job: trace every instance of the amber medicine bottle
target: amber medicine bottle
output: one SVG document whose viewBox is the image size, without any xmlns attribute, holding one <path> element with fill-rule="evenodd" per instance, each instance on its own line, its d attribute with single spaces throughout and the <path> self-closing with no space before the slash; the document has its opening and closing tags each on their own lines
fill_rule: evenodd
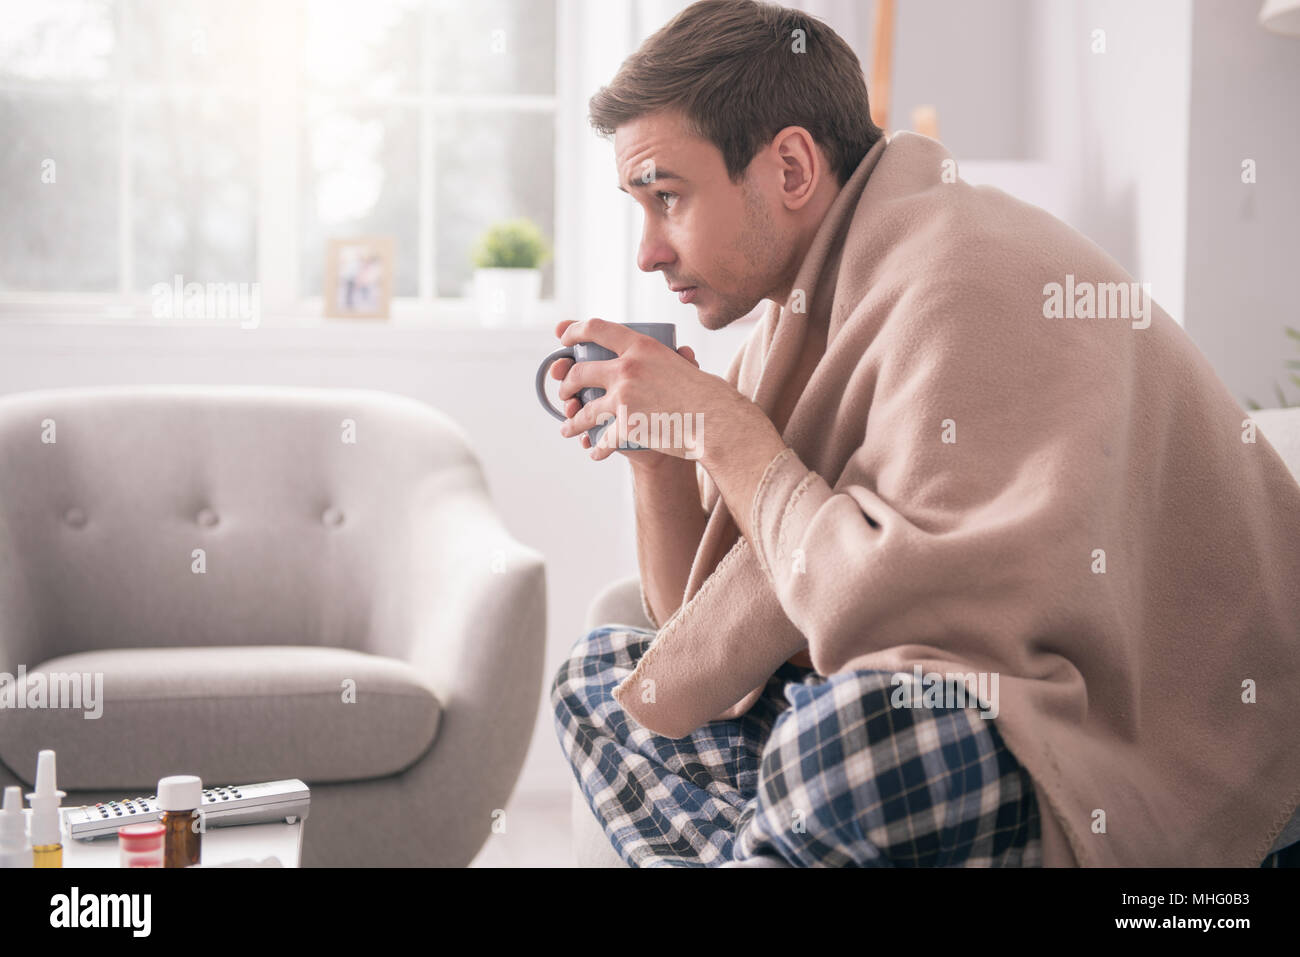
<svg viewBox="0 0 1300 957">
<path fill-rule="evenodd" d="M 200 811 L 202 800 L 202 783 L 199 777 L 192 775 L 175 775 L 162 778 L 158 784 L 157 796 L 158 806 L 162 812 L 160 820 L 164 830 L 163 864 L 164 868 L 181 868 L 201 863 L 201 828 Z"/>
</svg>

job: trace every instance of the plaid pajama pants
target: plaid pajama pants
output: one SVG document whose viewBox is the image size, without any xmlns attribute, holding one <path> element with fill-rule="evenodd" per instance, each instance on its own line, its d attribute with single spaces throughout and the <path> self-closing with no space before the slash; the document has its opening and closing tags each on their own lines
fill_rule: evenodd
<svg viewBox="0 0 1300 957">
<path fill-rule="evenodd" d="M 713 721 L 680 740 L 655 735 L 629 718 L 611 695 L 655 638 L 654 631 L 605 625 L 579 640 L 550 688 L 557 732 L 583 793 L 622 859 L 632 866 L 715 866 L 764 854 L 778 856 L 794 866 L 1029 866 L 1041 864 L 1040 820 L 1031 779 L 1003 743 L 993 723 L 973 708 L 900 709 L 891 706 L 893 672 L 861 671 L 826 677 L 787 662 L 771 677 L 761 698 L 739 719 Z"/>
<path fill-rule="evenodd" d="M 896 709 L 891 704 L 893 674 L 885 671 L 861 671 L 826 677 L 787 662 L 773 675 L 755 706 L 738 719 L 711 722 L 680 740 L 658 736 L 630 720 L 611 695 L 653 641 L 654 631 L 607 625 L 578 640 L 550 688 L 557 732 L 583 793 L 622 859 L 632 866 L 715 866 L 760 855 L 774 855 L 795 866 L 1032 866 L 1041 864 L 1040 818 L 1031 778 L 1003 743 L 993 721 L 968 708 Z M 1300 867 L 1300 843 L 1266 857 L 1262 867 Z"/>
</svg>

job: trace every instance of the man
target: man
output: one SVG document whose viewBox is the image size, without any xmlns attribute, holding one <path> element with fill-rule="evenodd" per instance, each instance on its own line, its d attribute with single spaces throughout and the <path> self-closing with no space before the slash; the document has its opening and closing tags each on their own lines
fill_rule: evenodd
<svg viewBox="0 0 1300 957">
<path fill-rule="evenodd" d="M 638 266 L 663 274 L 708 330 L 722 328 L 767 298 L 772 305 L 724 379 L 702 373 L 693 357 L 600 318 L 558 325 L 562 344 L 594 340 L 618 355 L 613 361 L 555 364 L 571 437 L 613 417 L 694 416 L 695 448 L 670 441 L 626 454 L 634 475 L 643 607 L 657 631 L 604 626 L 581 639 L 551 687 L 558 732 L 584 794 L 622 858 L 635 866 L 722 864 L 766 855 L 799 865 L 1265 864 L 1300 792 L 1292 698 L 1300 684 L 1300 489 L 1195 348 L 1117 263 L 1064 224 L 995 190 L 967 186 L 940 143 L 907 133 L 887 139 L 870 121 L 866 87 L 853 51 L 825 24 L 769 3 L 703 0 L 653 34 L 591 102 L 592 125 L 613 138 L 620 186 L 645 212 Z M 592 459 L 610 456 L 620 429 L 608 427 Z M 581 409 L 573 395 L 589 386 L 607 393 Z"/>
</svg>

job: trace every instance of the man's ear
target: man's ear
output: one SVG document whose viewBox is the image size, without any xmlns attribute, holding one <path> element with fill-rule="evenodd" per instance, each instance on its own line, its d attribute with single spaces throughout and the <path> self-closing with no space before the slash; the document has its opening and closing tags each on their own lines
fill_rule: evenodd
<svg viewBox="0 0 1300 957">
<path fill-rule="evenodd" d="M 824 156 L 808 131 L 801 126 L 791 126 L 780 131 L 774 139 L 773 146 L 780 165 L 782 177 L 782 198 L 787 208 L 793 211 L 801 208 L 811 200 L 821 179 L 828 172 Z"/>
</svg>

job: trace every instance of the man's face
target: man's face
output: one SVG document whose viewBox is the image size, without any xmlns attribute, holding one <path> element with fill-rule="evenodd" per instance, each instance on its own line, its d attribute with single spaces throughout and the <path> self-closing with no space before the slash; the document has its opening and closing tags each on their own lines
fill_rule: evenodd
<svg viewBox="0 0 1300 957">
<path fill-rule="evenodd" d="M 637 257 L 638 267 L 647 272 L 662 271 L 670 288 L 695 287 L 690 303 L 696 306 L 700 323 L 707 329 L 719 329 L 751 312 L 762 299 L 774 297 L 780 289 L 796 245 L 792 229 L 783 226 L 779 201 L 775 207 L 754 173 L 753 163 L 740 185 L 730 182 L 721 153 L 711 142 L 689 135 L 679 114 L 662 112 L 640 117 L 617 128 L 614 141 L 620 188 L 634 197 L 643 209 L 643 231 Z"/>
</svg>

